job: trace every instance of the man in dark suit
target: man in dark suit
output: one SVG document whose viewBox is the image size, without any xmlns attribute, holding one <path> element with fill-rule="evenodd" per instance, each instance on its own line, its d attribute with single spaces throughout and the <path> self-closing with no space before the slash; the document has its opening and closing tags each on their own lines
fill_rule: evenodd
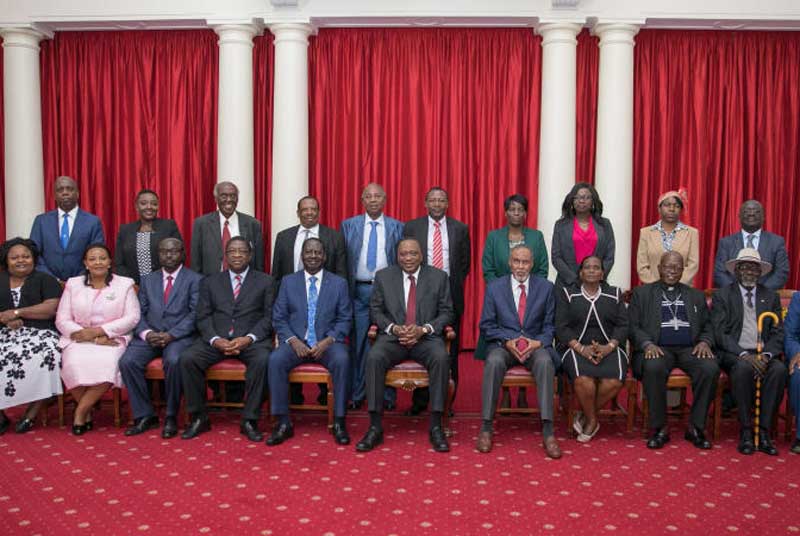
<svg viewBox="0 0 800 536">
<path fill-rule="evenodd" d="M 354 310 L 354 325 L 350 340 L 351 364 L 351 408 L 356 409 L 360 408 L 365 398 L 365 359 L 369 345 L 367 339 L 370 321 L 370 298 L 373 288 L 373 282 L 376 272 L 395 263 L 397 243 L 402 237 L 403 223 L 383 214 L 386 198 L 385 190 L 379 185 L 370 182 L 364 189 L 361 198 L 366 214 L 358 215 L 345 220 L 341 223 L 341 231 L 347 247 L 348 263 L 348 277 Z M 394 390 L 387 390 L 387 409 L 394 409 Z"/>
<path fill-rule="evenodd" d="M 240 430 L 250 441 L 260 441 L 264 438 L 257 425 L 265 395 L 267 369 L 272 343 L 272 313 L 274 282 L 271 276 L 249 267 L 254 252 L 250 241 L 237 235 L 228 241 L 225 254 L 229 269 L 206 277 L 201 283 L 197 311 L 197 325 L 201 338 L 181 354 L 180 365 L 187 408 L 193 418 L 182 435 L 182 439 L 191 439 L 211 429 L 205 406 L 205 370 L 224 359 L 238 359 L 246 365 L 245 388 L 245 403 Z"/>
<path fill-rule="evenodd" d="M 743 248 L 735 258 L 726 263 L 726 267 L 735 278 L 735 282 L 716 291 L 712 298 L 712 321 L 719 351 L 720 366 L 725 370 L 731 380 L 733 396 L 737 404 L 740 430 L 739 452 L 748 456 L 755 451 L 754 432 L 759 434 L 758 450 L 770 455 L 778 455 L 769 433 L 773 417 L 781 403 L 785 387 L 787 370 L 782 360 L 784 336 L 782 324 L 767 319 L 761 336 L 763 351 L 760 355 L 756 351 L 759 334 L 757 326 L 758 318 L 764 312 L 773 312 L 781 319 L 781 303 L 777 292 L 757 282 L 772 270 L 771 264 L 763 260 L 755 249 Z M 754 431 L 751 414 L 755 392 L 755 377 L 761 378 L 761 404 L 759 428 Z"/>
<path fill-rule="evenodd" d="M 431 413 L 429 439 L 436 452 L 449 452 L 449 446 L 442 427 L 442 419 L 449 380 L 449 359 L 442 336 L 445 327 L 453 322 L 453 310 L 447 274 L 438 269 L 423 265 L 420 244 L 414 239 L 402 239 L 397 246 L 397 266 L 392 266 L 376 273 L 370 304 L 371 319 L 378 329 L 377 339 L 367 355 L 366 372 L 366 390 L 371 427 L 355 448 L 359 451 L 370 451 L 383 442 L 382 418 L 386 371 L 400 361 L 411 359 L 425 366 L 430 378 Z"/>
<path fill-rule="evenodd" d="M 224 181 L 218 183 L 213 190 L 218 210 L 198 217 L 193 224 L 191 244 L 191 269 L 204 275 L 210 275 L 228 269 L 223 255 L 228 241 L 234 236 L 240 236 L 251 243 L 253 251 L 250 267 L 259 271 L 264 271 L 264 249 L 261 223 L 252 217 L 235 210 L 238 204 L 238 189 L 233 183 Z"/>
<path fill-rule="evenodd" d="M 714 266 L 714 286 L 720 288 L 728 286 L 734 283 L 736 279 L 726 270 L 726 262 L 735 259 L 740 250 L 744 248 L 753 248 L 759 252 L 760 258 L 772 265 L 772 270 L 760 278 L 759 283 L 765 287 L 774 290 L 783 289 L 788 279 L 790 266 L 784 238 L 778 235 L 763 230 L 764 216 L 763 206 L 756 200 L 747 200 L 740 208 L 739 217 L 741 225 L 741 230 L 720 240 Z"/>
<path fill-rule="evenodd" d="M 451 294 L 454 308 L 454 327 L 457 338 L 450 343 L 451 374 L 457 390 L 458 382 L 458 371 L 459 339 L 461 331 L 460 321 L 464 311 L 464 282 L 470 270 L 471 250 L 469 230 L 467 225 L 446 215 L 449 204 L 447 192 L 442 187 L 434 186 L 425 195 L 425 206 L 429 215 L 406 222 L 402 233 L 405 238 L 415 238 L 420 244 L 423 256 L 423 263 L 445 271 L 449 277 Z M 428 388 L 413 390 L 413 404 L 409 414 L 416 415 L 427 407 L 429 395 Z"/>
<path fill-rule="evenodd" d="M 346 280 L 323 268 L 326 261 L 326 253 L 322 240 L 311 237 L 302 244 L 302 257 L 303 269 L 283 278 L 277 299 L 273 308 L 273 323 L 281 345 L 271 354 L 268 374 L 271 397 L 271 415 L 278 419 L 266 445 L 278 445 L 293 436 L 293 429 L 288 413 L 288 375 L 292 369 L 306 362 L 319 362 L 331 372 L 333 378 L 335 409 L 333 434 L 337 444 L 344 445 L 350 441 L 345 424 L 347 397 L 347 385 L 349 378 L 349 355 L 344 340 L 350 331 L 352 320 L 352 307 Z"/>
<path fill-rule="evenodd" d="M 659 263 L 660 280 L 634 289 L 629 313 L 633 371 L 636 378 L 642 381 L 649 406 L 649 425 L 651 432 L 646 447 L 659 450 L 670 440 L 667 422 L 666 383 L 673 368 L 679 368 L 691 377 L 693 401 L 689 423 L 684 438 L 699 449 L 711 449 L 711 443 L 705 438 L 704 431 L 709 407 L 715 393 L 719 375 L 719 368 L 712 351 L 714 339 L 704 293 L 680 282 L 684 266 L 683 256 L 674 251 L 663 253 Z"/>
<path fill-rule="evenodd" d="M 303 269 L 301 251 L 303 242 L 310 238 L 318 238 L 322 241 L 326 254 L 326 259 L 324 269 L 343 278 L 347 278 L 347 254 L 343 238 L 340 232 L 319 223 L 319 215 L 320 211 L 318 200 L 312 196 L 305 196 L 298 201 L 297 208 L 297 214 L 300 224 L 283 230 L 277 233 L 272 261 L 272 270 L 271 274 L 279 285 L 284 276 L 291 274 Z M 302 388 L 301 384 L 292 384 L 290 389 L 292 404 L 303 404 Z M 327 384 L 320 384 L 320 392 L 317 402 L 324 405 L 327 401 Z"/>
<path fill-rule="evenodd" d="M 182 383 L 178 364 L 181 353 L 193 343 L 196 335 L 195 316 L 201 276 L 183 265 L 185 250 L 182 240 L 174 238 L 165 238 L 158 244 L 158 252 L 161 269 L 142 278 L 138 294 L 142 316 L 134 331 L 135 336 L 120 359 L 119 366 L 124 383 L 127 388 L 134 419 L 134 424 L 125 431 L 126 436 L 136 435 L 158 426 L 159 422 L 150 400 L 145 377 L 145 369 L 150 361 L 161 355 L 165 376 L 166 418 L 162 434 L 165 439 L 174 437 L 178 431 L 176 418 L 179 411 Z"/>
<path fill-rule="evenodd" d="M 554 376 L 558 366 L 558 357 L 553 347 L 555 304 L 552 283 L 531 273 L 533 266 L 533 253 L 526 245 L 519 245 L 510 250 L 509 263 L 512 273 L 494 280 L 487 286 L 480 323 L 481 332 L 487 343 L 487 354 L 482 383 L 482 424 L 476 447 L 479 452 L 488 453 L 492 447 L 493 423 L 499 393 L 506 371 L 512 366 L 521 365 L 531 372 L 536 381 L 538 400 L 543 427 L 543 446 L 548 458 L 559 459 L 562 454 L 554 434 L 553 421 L 554 416 L 553 397 Z"/>
<path fill-rule="evenodd" d="M 97 216 L 81 210 L 78 206 L 79 194 L 76 182 L 71 177 L 61 176 L 55 180 L 55 196 L 57 209 L 36 216 L 29 237 L 37 244 L 40 254 L 36 269 L 52 275 L 62 281 L 82 273 L 84 269 L 83 258 L 86 247 L 92 244 L 104 243 L 104 236 L 101 222 Z"/>
</svg>

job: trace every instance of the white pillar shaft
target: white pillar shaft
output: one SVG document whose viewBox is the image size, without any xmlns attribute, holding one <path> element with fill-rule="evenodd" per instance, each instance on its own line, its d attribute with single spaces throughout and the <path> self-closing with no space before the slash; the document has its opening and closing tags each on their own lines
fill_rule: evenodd
<svg viewBox="0 0 800 536">
<path fill-rule="evenodd" d="M 219 85 L 218 108 L 218 168 L 217 181 L 232 181 L 239 189 L 238 211 L 253 215 L 255 206 L 254 169 L 253 64 L 253 38 L 259 30 L 253 25 L 222 25 L 214 28 L 219 37 Z"/>
<path fill-rule="evenodd" d="M 632 218 L 633 91 L 633 57 L 634 37 L 638 30 L 637 26 L 630 24 L 603 23 L 596 26 L 593 32 L 600 37 L 599 71 L 595 185 L 604 205 L 604 213 L 611 221 L 614 228 L 616 246 L 614 267 L 610 275 L 610 283 L 625 289 L 631 287 L 631 266 L 633 237 Z"/>
<path fill-rule="evenodd" d="M 537 227 L 544 235 L 547 248 L 550 253 L 554 225 L 561 215 L 561 207 L 563 200 L 575 181 L 576 135 L 576 37 L 581 28 L 580 24 L 568 23 L 548 23 L 540 26 L 537 30 L 542 36 L 542 48 L 541 116 Z M 556 274 L 551 262 L 550 279 L 554 279 Z"/>
<path fill-rule="evenodd" d="M 43 36 L 34 30 L 12 28 L 2 30 L 4 71 L 3 75 L 4 107 L 5 204 L 6 234 L 8 238 L 16 236 L 28 237 L 35 216 L 45 210 L 44 188 L 40 88 L 39 53 L 39 41 Z"/>
<path fill-rule="evenodd" d="M 274 35 L 274 97 L 273 120 L 272 204 L 271 239 L 273 244 L 278 231 L 297 223 L 296 206 L 298 199 L 309 193 L 308 161 L 308 37 L 312 30 L 311 25 L 298 23 L 281 23 L 269 27 Z"/>
</svg>

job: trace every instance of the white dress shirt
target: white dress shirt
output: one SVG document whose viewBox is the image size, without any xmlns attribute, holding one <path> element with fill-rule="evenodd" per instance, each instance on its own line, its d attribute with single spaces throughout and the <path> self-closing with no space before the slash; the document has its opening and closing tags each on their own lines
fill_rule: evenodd
<svg viewBox="0 0 800 536">
<path fill-rule="evenodd" d="M 388 266 L 385 247 L 386 243 L 386 228 L 383 214 L 375 220 L 371 219 L 368 214 L 365 214 L 365 219 L 364 230 L 362 240 L 362 246 L 357 266 L 356 281 L 372 281 L 375 273 L 367 268 L 367 254 L 369 242 L 369 238 L 372 227 L 370 223 L 372 221 L 379 222 L 376 227 L 377 237 L 377 248 L 376 265 L 375 272 Z"/>
<path fill-rule="evenodd" d="M 235 210 L 229 219 L 227 218 L 230 235 L 231 238 L 238 236 L 240 236 L 238 221 L 238 214 Z M 225 216 L 220 212 L 218 211 L 220 222 L 220 227 L 221 237 L 224 230 L 224 224 L 226 220 Z"/>
<path fill-rule="evenodd" d="M 447 230 L 446 217 L 443 217 L 439 222 L 441 231 L 442 243 L 442 248 L 443 270 L 450 275 L 449 244 L 449 240 Z M 434 239 L 436 228 L 435 226 L 437 222 L 429 216 L 428 219 L 427 256 L 427 265 L 434 266 L 433 258 L 434 254 Z"/>
<path fill-rule="evenodd" d="M 74 227 L 75 221 L 79 208 L 76 204 L 76 206 L 68 212 L 64 212 L 61 208 L 58 208 L 58 216 L 57 233 L 60 238 L 64 215 L 67 214 L 68 216 L 67 220 L 68 222 L 69 235 L 71 236 Z"/>
<path fill-rule="evenodd" d="M 761 229 L 759 229 L 753 233 L 748 233 L 748 232 L 742 229 L 743 247 L 748 247 L 747 243 L 748 237 L 752 234 L 754 238 L 753 239 L 753 248 L 757 250 L 760 242 Z"/>
<path fill-rule="evenodd" d="M 419 276 L 421 269 L 419 266 L 413 274 L 409 274 L 403 271 L 404 304 L 408 304 L 408 298 L 411 286 L 410 276 L 413 276 L 415 279 L 415 284 L 418 290 L 419 284 Z M 396 323 L 390 323 L 386 330 L 386 334 L 392 334 L 392 330 L 395 324 Z M 431 335 L 434 330 L 431 324 L 423 324 L 423 327 L 429 328 Z"/>
<path fill-rule="evenodd" d="M 529 287 L 530 277 L 526 278 L 525 282 L 519 282 L 512 274 L 511 277 L 512 290 L 514 298 L 515 306 L 515 310 L 519 311 L 519 303 L 521 294 L 520 283 L 524 286 L 526 297 L 526 301 L 529 296 Z"/>
<path fill-rule="evenodd" d="M 319 224 L 318 224 L 310 228 L 306 228 L 301 225 L 298 229 L 294 245 L 293 255 L 295 272 L 303 269 L 303 265 L 301 257 L 303 242 L 309 238 L 319 238 Z"/>
</svg>

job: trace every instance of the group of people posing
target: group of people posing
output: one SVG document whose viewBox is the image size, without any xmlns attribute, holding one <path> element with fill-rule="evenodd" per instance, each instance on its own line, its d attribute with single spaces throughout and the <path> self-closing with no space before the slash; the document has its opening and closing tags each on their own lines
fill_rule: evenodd
<svg viewBox="0 0 800 536">
<path fill-rule="evenodd" d="M 166 413 L 161 437 L 175 437 L 181 396 L 191 417 L 181 437 L 189 440 L 211 429 L 206 407 L 205 370 L 224 359 L 238 359 L 246 365 L 241 433 L 254 442 L 265 438 L 257 423 L 268 391 L 275 424 L 265 442 L 275 446 L 294 436 L 288 405 L 304 401 L 301 386 L 289 386 L 289 372 L 303 363 L 317 362 L 330 370 L 335 395 L 333 437 L 338 444 L 350 444 L 345 415 L 366 403 L 371 425 L 355 449 L 368 452 L 383 442 L 382 414 L 395 406 L 396 394 L 384 385 L 386 371 L 403 360 L 416 360 L 429 371 L 429 389 L 415 389 L 411 415 L 430 408 L 429 441 L 436 452 L 450 451 L 442 422 L 450 379 L 458 386 L 459 335 L 464 308 L 464 283 L 470 269 L 471 249 L 468 226 L 448 216 L 448 192 L 436 186 L 425 194 L 426 215 L 403 224 L 383 213 L 387 194 L 378 184 L 368 184 L 360 196 L 365 212 L 343 221 L 339 231 L 319 224 L 319 201 L 309 195 L 297 201 L 298 224 L 277 234 L 270 275 L 265 272 L 261 223 L 237 210 L 238 190 L 232 182 L 218 182 L 213 192 L 219 209 L 194 220 L 189 267 L 184 265 L 186 249 L 175 221 L 158 217 L 158 194 L 142 189 L 135 201 L 140 220 L 120 227 L 113 257 L 105 243 L 100 219 L 78 208 L 78 186 L 72 178 L 60 176 L 54 184 L 57 209 L 36 217 L 29 239 L 11 238 L 0 251 L 0 409 L 29 403 L 15 430 L 29 432 L 43 403 L 66 388 L 76 401 L 72 430 L 77 436 L 92 430 L 92 407 L 111 386 L 127 387 L 134 420 L 125 435 L 137 435 L 161 425 L 149 395 L 144 371 L 151 360 L 161 356 L 165 375 Z M 605 281 L 614 264 L 614 233 L 595 188 L 578 182 L 567 195 L 553 233 L 551 250 L 556 282 L 546 280 L 550 263 L 542 232 L 526 227 L 528 199 L 516 193 L 505 200 L 506 225 L 489 233 L 481 258 L 486 288 L 475 357 L 484 360 L 481 424 L 476 447 L 481 453 L 492 450 L 493 422 L 505 373 L 513 366 L 524 366 L 535 379 L 545 453 L 554 459 L 562 456 L 553 428 L 554 377 L 562 370 L 573 386 L 581 409 L 574 422 L 578 442 L 589 442 L 599 431 L 598 411 L 618 396 L 631 364 L 650 404 L 648 448 L 661 448 L 669 441 L 666 382 L 674 367 L 690 375 L 694 402 L 684 438 L 702 450 L 712 447 L 703 430 L 721 369 L 728 374 L 740 424 L 739 452 L 778 454 L 768 432 L 790 376 L 790 401 L 800 415 L 800 296 L 794 295 L 785 324 L 761 318 L 764 312 L 782 313 L 777 292 L 788 279 L 789 263 L 783 238 L 763 230 L 763 206 L 748 200 L 740 210 L 741 230 L 720 240 L 714 275 L 716 290 L 709 311 L 704 293 L 691 287 L 698 264 L 698 231 L 680 221 L 684 200 L 680 192 L 667 192 L 658 199 L 660 221 L 641 230 L 637 258 L 640 285 L 627 305 L 624 292 Z M 756 378 L 760 383 L 760 418 L 755 426 L 752 414 Z M 444 334 L 451 327 L 457 335 L 447 349 Z M 0 434 L 11 424 L 0 410 Z M 501 405 L 510 405 L 510 393 L 503 393 Z M 794 440 L 791 451 L 800 453 L 800 440 Z M 516 404 L 528 404 L 523 391 Z M 321 385 L 320 403 L 328 398 Z"/>
</svg>

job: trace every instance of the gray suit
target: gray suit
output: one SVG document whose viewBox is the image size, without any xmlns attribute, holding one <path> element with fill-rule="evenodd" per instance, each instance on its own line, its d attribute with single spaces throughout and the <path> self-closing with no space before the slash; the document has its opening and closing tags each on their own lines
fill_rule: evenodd
<svg viewBox="0 0 800 536">
<path fill-rule="evenodd" d="M 771 263 L 773 267 L 772 271 L 758 280 L 760 284 L 772 290 L 777 290 L 784 287 L 788 279 L 790 268 L 789 260 L 784 238 L 780 236 L 762 229 L 758 245 L 758 251 L 762 260 Z M 735 280 L 725 267 L 725 262 L 736 258 L 739 251 L 744 248 L 744 240 L 740 229 L 736 233 L 723 237 L 720 241 L 715 260 L 713 280 L 714 287 L 721 288 L 731 285 Z"/>
<path fill-rule="evenodd" d="M 222 239 L 222 231 L 220 225 L 220 214 L 217 210 L 196 218 L 193 224 L 191 243 L 191 269 L 204 275 L 208 275 L 221 272 L 223 256 Z M 253 249 L 250 267 L 260 271 L 264 271 L 264 248 L 261 223 L 252 217 L 237 211 L 238 218 L 239 234 L 251 242 Z"/>
</svg>

